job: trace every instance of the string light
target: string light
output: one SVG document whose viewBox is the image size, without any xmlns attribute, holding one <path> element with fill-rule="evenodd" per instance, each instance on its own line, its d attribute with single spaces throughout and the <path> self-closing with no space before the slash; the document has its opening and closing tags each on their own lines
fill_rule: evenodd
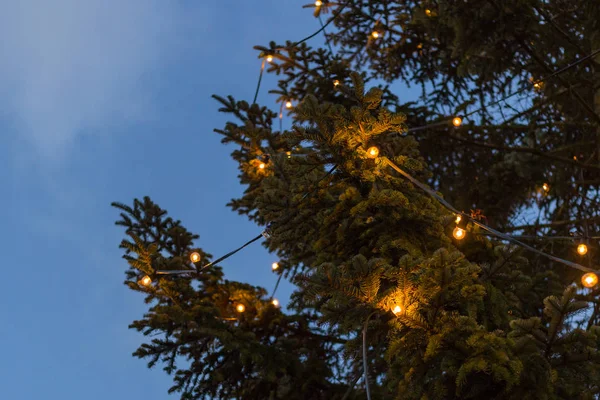
<svg viewBox="0 0 600 400">
<path fill-rule="evenodd" d="M 192 263 L 196 263 L 200 261 L 201 257 L 199 253 L 197 252 L 192 252 L 190 255 L 190 259 Z"/>
<path fill-rule="evenodd" d="M 272 265 L 272 270 L 274 271 L 278 269 L 279 268 L 279 264 L 278 262 L 274 262 Z"/>
<path fill-rule="evenodd" d="M 432 14 L 432 11 L 428 9 L 427 10 L 426 8 L 425 13 L 429 18 Z"/>
<path fill-rule="evenodd" d="M 396 316 L 402 312 L 402 309 L 400 305 L 395 305 L 392 309 L 392 311 Z"/>
<path fill-rule="evenodd" d="M 334 87 L 338 87 L 336 86 L 340 85 L 340 81 L 336 79 L 333 81 L 333 82 Z"/>
<path fill-rule="evenodd" d="M 241 304 L 237 304 L 236 309 L 237 312 L 239 313 L 243 313 L 245 310 L 246 309 L 244 305 L 240 303 Z"/>
<path fill-rule="evenodd" d="M 547 183 L 543 183 L 542 188 L 544 192 L 548 193 L 550 190 L 550 185 Z"/>
<path fill-rule="evenodd" d="M 288 159 L 291 159 L 291 151 L 287 151 L 286 154 Z"/>
<path fill-rule="evenodd" d="M 152 279 L 147 275 L 140 279 L 139 283 L 143 286 L 147 287 L 152 283 Z"/>
<path fill-rule="evenodd" d="M 287 101 L 285 104 L 285 107 L 288 109 L 292 108 L 293 105 L 291 101 Z"/>
<path fill-rule="evenodd" d="M 457 116 L 453 118 L 452 123 L 455 127 L 460 127 L 462 124 L 462 118 Z"/>
<path fill-rule="evenodd" d="M 464 239 L 466 235 L 466 231 L 463 229 L 457 226 L 454 230 L 453 232 L 453 236 L 456 240 L 460 240 Z"/>
<path fill-rule="evenodd" d="M 376 39 L 380 37 L 380 33 L 379 32 L 375 30 L 375 31 L 372 32 L 371 36 Z"/>
<path fill-rule="evenodd" d="M 318 7 L 322 6 L 322 1 L 320 0 L 316 0 L 315 2 L 315 6 Z"/>
<path fill-rule="evenodd" d="M 266 58 L 266 61 L 270 63 L 273 61 L 273 57 L 272 55 L 268 55 Z"/>
<path fill-rule="evenodd" d="M 462 216 L 461 215 L 457 215 L 456 218 L 455 223 L 458 224 L 461 222 L 462 218 Z"/>
<path fill-rule="evenodd" d="M 258 166 L 259 170 L 260 168 L 261 170 L 266 168 L 266 164 L 264 162 L 260 162 Z"/>
<path fill-rule="evenodd" d="M 584 287 L 590 288 L 595 286 L 598 282 L 598 277 L 595 273 L 591 272 L 590 272 L 583 275 L 581 281 Z"/>
<path fill-rule="evenodd" d="M 584 255 L 588 252 L 588 248 L 586 244 L 585 244 L 582 243 L 577 246 L 577 252 L 578 254 L 583 256 Z"/>
<path fill-rule="evenodd" d="M 375 157 L 376 159 L 379 154 L 379 150 L 376 146 L 372 146 L 367 149 L 367 157 L 370 158 L 374 159 Z"/>
<path fill-rule="evenodd" d="M 272 303 L 273 306 L 278 307 L 279 305 L 279 301 L 277 299 L 273 299 L 271 303 Z"/>
</svg>

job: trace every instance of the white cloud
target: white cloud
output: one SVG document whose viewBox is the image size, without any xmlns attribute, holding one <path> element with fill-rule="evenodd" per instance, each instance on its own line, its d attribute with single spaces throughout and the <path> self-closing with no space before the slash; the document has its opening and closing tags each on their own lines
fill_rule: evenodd
<svg viewBox="0 0 600 400">
<path fill-rule="evenodd" d="M 120 121 L 137 121 L 152 113 L 148 90 L 144 86 L 144 74 L 159 67 L 160 61 L 177 41 L 178 19 L 182 14 L 177 1 L 161 0 L 21 0 L 3 2 L 0 11 L 0 124 L 14 129 L 12 137 L 40 157 L 50 160 L 59 160 L 78 137 L 88 131 L 107 129 L 114 123 Z"/>
</svg>

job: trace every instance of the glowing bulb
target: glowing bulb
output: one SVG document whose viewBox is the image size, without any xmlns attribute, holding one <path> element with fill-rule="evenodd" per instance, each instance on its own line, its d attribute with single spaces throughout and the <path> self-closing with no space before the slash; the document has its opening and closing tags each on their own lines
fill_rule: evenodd
<svg viewBox="0 0 600 400">
<path fill-rule="evenodd" d="M 337 87 L 340 83 L 340 81 L 336 79 L 336 80 L 333 81 L 334 88 L 335 87 Z"/>
<path fill-rule="evenodd" d="M 368 158 L 376 158 L 379 154 L 379 149 L 375 146 L 371 146 L 371 147 L 367 149 L 367 154 Z"/>
<path fill-rule="evenodd" d="M 466 235 L 466 231 L 463 229 L 457 226 L 454 230 L 453 232 L 453 236 L 456 240 L 460 240 L 464 239 Z"/>
<path fill-rule="evenodd" d="M 199 253 L 198 252 L 194 252 L 190 254 L 190 259 L 192 263 L 196 263 L 199 262 L 201 257 Z"/>
<path fill-rule="evenodd" d="M 285 107 L 289 109 L 292 108 L 293 105 L 291 101 L 287 101 L 285 104 Z"/>
<path fill-rule="evenodd" d="M 152 283 L 152 281 L 150 277 L 146 275 L 139 281 L 140 284 L 147 287 Z"/>
<path fill-rule="evenodd" d="M 590 288 L 594 286 L 598 283 L 598 277 L 595 273 L 591 272 L 590 272 L 583 275 L 581 280 L 584 287 Z"/>
<path fill-rule="evenodd" d="M 315 2 L 315 6 L 318 7 L 322 6 L 322 1 L 320 0 L 316 0 Z"/>
<path fill-rule="evenodd" d="M 236 307 L 236 311 L 240 313 L 243 313 L 245 310 L 245 306 L 242 304 L 238 304 Z"/>
<path fill-rule="evenodd" d="M 273 61 L 273 56 L 270 55 L 266 57 L 266 61 L 270 63 Z"/>
<path fill-rule="evenodd" d="M 431 16 L 432 13 L 431 10 L 427 9 L 426 8 L 425 13 L 427 16 Z"/>
<path fill-rule="evenodd" d="M 377 31 L 373 31 L 371 35 L 372 35 L 372 37 L 376 39 L 380 37 L 380 33 Z"/>
<path fill-rule="evenodd" d="M 550 188 L 549 184 L 548 183 L 544 183 L 542 186 L 542 188 L 545 192 L 549 192 Z"/>
<path fill-rule="evenodd" d="M 455 127 L 458 127 L 462 125 L 462 118 L 461 118 L 457 116 L 453 118 L 452 123 Z"/>
<path fill-rule="evenodd" d="M 278 262 L 274 262 L 272 265 L 272 270 L 274 271 L 278 269 L 279 268 L 279 264 Z"/>
<path fill-rule="evenodd" d="M 582 243 L 577 246 L 577 253 L 580 255 L 584 255 L 588 252 L 588 248 L 587 245 Z"/>
<path fill-rule="evenodd" d="M 266 165 L 264 162 L 261 162 L 258 166 L 259 169 L 265 169 Z"/>
<path fill-rule="evenodd" d="M 286 154 L 288 159 L 292 158 L 291 157 L 291 151 L 287 151 Z"/>
<path fill-rule="evenodd" d="M 456 218 L 455 223 L 457 224 L 461 222 L 462 218 L 462 216 L 461 215 L 457 215 Z"/>
<path fill-rule="evenodd" d="M 543 87 L 544 83 L 542 81 L 538 81 L 533 84 L 534 89 L 539 90 L 541 90 Z"/>
<path fill-rule="evenodd" d="M 396 316 L 401 313 L 402 309 L 400 305 L 395 305 L 392 310 L 392 311 Z"/>
<path fill-rule="evenodd" d="M 279 301 L 277 299 L 273 299 L 272 302 L 273 306 L 278 307 L 279 305 Z"/>
<path fill-rule="evenodd" d="M 422 49 L 423 48 L 423 44 L 421 43 L 420 42 L 417 46 L 417 49 Z"/>
</svg>

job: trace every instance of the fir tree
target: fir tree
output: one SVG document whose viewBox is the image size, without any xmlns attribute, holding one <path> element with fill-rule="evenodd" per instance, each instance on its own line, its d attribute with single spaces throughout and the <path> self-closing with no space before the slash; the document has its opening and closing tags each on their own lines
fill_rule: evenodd
<svg viewBox="0 0 600 400">
<path fill-rule="evenodd" d="M 130 237 L 122 243 L 129 266 L 126 285 L 145 294 L 150 311 L 131 326 L 152 338 L 133 354 L 175 376 L 172 390 L 189 399 L 365 399 L 362 331 L 366 329 L 367 368 L 372 399 L 595 399 L 600 394 L 600 340 L 598 291 L 580 288 L 581 273 L 485 234 L 470 222 L 465 240 L 452 240 L 456 216 L 388 165 L 392 163 L 441 193 L 445 199 L 497 229 L 532 236 L 595 236 L 600 164 L 600 56 L 587 57 L 600 48 L 600 5 L 590 1 L 445 1 L 427 2 L 370 0 L 337 3 L 322 1 L 314 15 L 334 18 L 327 33 L 331 48 L 311 48 L 304 42 L 257 46 L 260 58 L 273 57 L 266 70 L 279 75 L 278 101 L 296 100 L 291 130 L 279 130 L 276 110 L 228 97 L 214 96 L 236 120 L 217 130 L 226 144 L 234 144 L 233 159 L 238 162 L 245 193 L 229 205 L 268 231 L 263 244 L 281 259 L 278 271 L 297 285 L 288 314 L 273 305 L 264 289 L 226 280 L 218 265 L 185 275 L 160 275 L 156 271 L 188 269 L 190 253 L 197 252 L 202 266 L 212 258 L 193 244 L 197 238 L 147 197 L 131 206 L 114 203 L 122 212 L 119 222 Z M 576 241 L 532 241 L 532 246 L 594 268 L 598 248 L 591 243 L 585 259 L 575 253 Z M 390 86 L 372 84 L 377 80 L 421 85 L 424 96 L 418 103 L 402 103 Z M 460 114 L 464 125 L 454 128 L 447 118 Z"/>
</svg>

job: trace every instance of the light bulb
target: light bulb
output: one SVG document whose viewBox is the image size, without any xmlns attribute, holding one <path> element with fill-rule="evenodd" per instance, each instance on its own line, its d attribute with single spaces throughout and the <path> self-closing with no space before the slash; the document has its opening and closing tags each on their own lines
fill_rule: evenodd
<svg viewBox="0 0 600 400">
<path fill-rule="evenodd" d="M 272 265 L 272 270 L 274 271 L 278 269 L 279 268 L 279 264 L 278 262 L 274 262 Z"/>
<path fill-rule="evenodd" d="M 199 253 L 197 252 L 192 252 L 190 255 L 190 259 L 192 263 L 196 263 L 200 261 L 201 257 Z"/>
<path fill-rule="evenodd" d="M 148 286 L 152 283 L 152 282 L 151 278 L 147 275 L 140 280 L 140 284 L 147 287 Z"/>
<path fill-rule="evenodd" d="M 582 243 L 577 246 L 577 253 L 580 255 L 584 255 L 588 252 L 588 248 L 587 245 Z"/>
<path fill-rule="evenodd" d="M 549 192 L 550 188 L 549 184 L 548 183 L 544 183 L 542 186 L 543 191 L 548 192 Z"/>
<path fill-rule="evenodd" d="M 455 127 L 458 127 L 462 125 L 462 118 L 457 116 L 453 118 L 452 123 Z"/>
<path fill-rule="evenodd" d="M 292 158 L 291 157 L 291 153 L 292 155 L 291 151 L 287 151 L 286 154 L 288 159 Z"/>
<path fill-rule="evenodd" d="M 466 235 L 466 231 L 463 229 L 457 226 L 454 230 L 453 232 L 453 236 L 456 240 L 460 240 L 464 239 Z"/>
<path fill-rule="evenodd" d="M 427 9 L 426 8 L 425 13 L 427 16 L 431 16 L 432 13 L 431 10 Z"/>
<path fill-rule="evenodd" d="M 544 84 L 542 81 L 538 81 L 533 84 L 534 89 L 539 90 L 541 90 L 543 88 Z"/>
<path fill-rule="evenodd" d="M 379 155 L 379 150 L 376 146 L 372 146 L 367 149 L 367 157 L 370 158 L 374 159 L 375 158 Z"/>
<path fill-rule="evenodd" d="M 336 80 L 333 81 L 334 88 L 335 87 L 337 87 L 340 83 L 340 81 L 336 79 Z"/>
<path fill-rule="evenodd" d="M 258 166 L 259 169 L 265 169 L 266 165 L 264 162 L 261 162 Z"/>
<path fill-rule="evenodd" d="M 322 6 L 322 1 L 320 0 L 316 0 L 315 2 L 315 6 L 318 7 Z"/>
<path fill-rule="evenodd" d="M 595 273 L 591 272 L 590 272 L 583 275 L 581 280 L 584 287 L 590 288 L 594 286 L 598 283 L 598 277 Z"/>
<path fill-rule="evenodd" d="M 376 39 L 379 38 L 380 34 L 378 31 L 373 31 L 371 35 L 372 35 L 372 37 Z"/>
<path fill-rule="evenodd" d="M 456 218 L 455 223 L 457 224 L 461 222 L 462 218 L 462 216 L 461 215 L 457 215 Z"/>
<path fill-rule="evenodd" d="M 273 299 L 271 303 L 274 305 L 272 306 L 278 307 L 279 305 L 279 301 L 277 299 Z"/>
<path fill-rule="evenodd" d="M 273 61 L 273 56 L 270 55 L 266 57 L 266 61 L 270 63 Z"/>
<path fill-rule="evenodd" d="M 285 107 L 289 109 L 292 108 L 293 105 L 291 101 L 287 101 L 285 104 Z"/>
<path fill-rule="evenodd" d="M 240 313 L 243 313 L 245 310 L 245 306 L 242 304 L 238 304 L 236 307 L 236 311 Z"/>
<path fill-rule="evenodd" d="M 395 305 L 392 309 L 392 311 L 396 316 L 401 313 L 402 309 L 400 305 Z"/>
</svg>

